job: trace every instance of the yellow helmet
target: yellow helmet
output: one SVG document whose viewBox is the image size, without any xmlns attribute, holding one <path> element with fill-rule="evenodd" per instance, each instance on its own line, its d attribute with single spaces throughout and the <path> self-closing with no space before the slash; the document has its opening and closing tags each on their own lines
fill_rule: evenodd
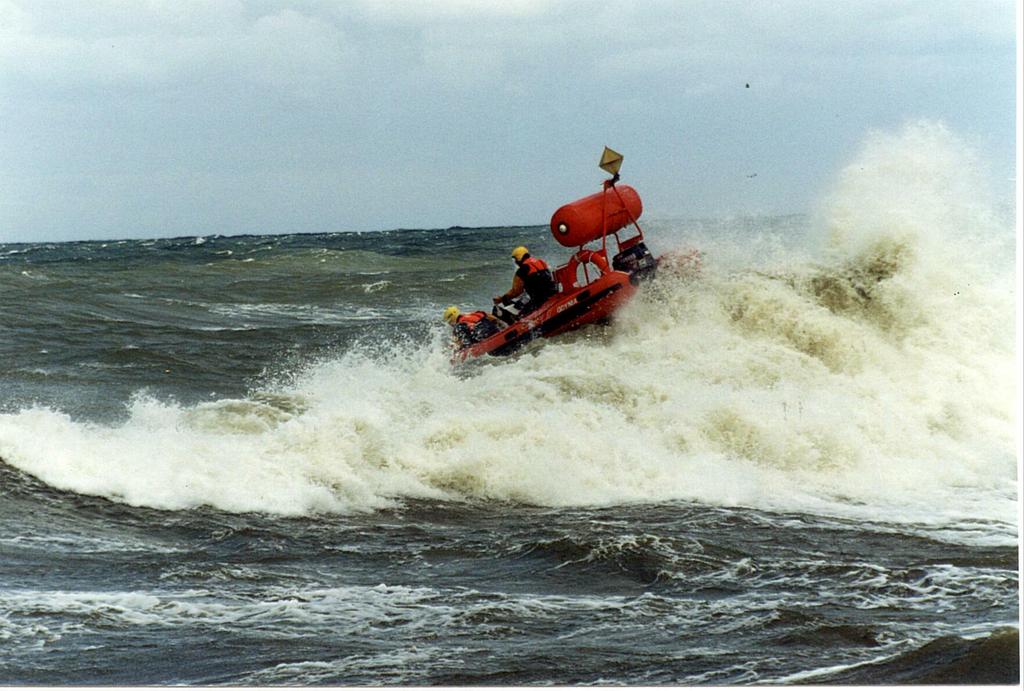
<svg viewBox="0 0 1024 691">
<path fill-rule="evenodd" d="M 512 256 L 516 262 L 521 261 L 523 257 L 529 253 L 528 250 L 525 246 L 517 246 L 512 252 Z"/>
<path fill-rule="evenodd" d="M 443 313 L 443 320 L 449 324 L 453 324 L 460 315 L 460 310 L 455 306 L 453 305 L 446 308 Z"/>
</svg>

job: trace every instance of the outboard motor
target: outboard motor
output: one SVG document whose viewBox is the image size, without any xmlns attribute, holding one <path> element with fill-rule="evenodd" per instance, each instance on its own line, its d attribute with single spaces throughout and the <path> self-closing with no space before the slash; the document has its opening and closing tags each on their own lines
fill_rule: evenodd
<svg viewBox="0 0 1024 691">
<path fill-rule="evenodd" d="M 653 278 L 657 267 L 657 260 L 651 253 L 644 242 L 640 241 L 615 255 L 612 260 L 612 269 L 625 272 L 630 274 L 631 280 L 635 285 L 643 280 Z"/>
</svg>

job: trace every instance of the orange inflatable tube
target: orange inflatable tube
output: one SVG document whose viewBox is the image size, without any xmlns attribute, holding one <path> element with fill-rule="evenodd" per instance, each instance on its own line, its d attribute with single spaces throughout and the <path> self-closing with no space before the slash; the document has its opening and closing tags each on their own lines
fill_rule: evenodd
<svg viewBox="0 0 1024 691">
<path fill-rule="evenodd" d="M 642 202 L 636 190 L 627 185 L 618 185 L 562 206 L 552 216 L 550 225 L 552 234 L 561 245 L 568 247 L 577 247 L 600 238 L 605 228 L 608 233 L 614 233 L 639 218 L 642 212 Z"/>
</svg>

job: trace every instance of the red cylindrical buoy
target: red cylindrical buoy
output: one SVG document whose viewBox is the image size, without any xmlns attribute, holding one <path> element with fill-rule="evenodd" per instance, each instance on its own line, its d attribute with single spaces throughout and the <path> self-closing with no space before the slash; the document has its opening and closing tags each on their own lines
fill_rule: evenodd
<svg viewBox="0 0 1024 691">
<path fill-rule="evenodd" d="M 559 243 L 567 247 L 581 246 L 602 236 L 602 231 L 606 229 L 608 233 L 616 232 L 639 218 L 642 212 L 642 202 L 637 192 L 629 185 L 618 185 L 562 206 L 553 214 L 550 225 L 552 234 Z M 607 218 L 607 224 L 603 223 L 602 212 Z"/>
</svg>

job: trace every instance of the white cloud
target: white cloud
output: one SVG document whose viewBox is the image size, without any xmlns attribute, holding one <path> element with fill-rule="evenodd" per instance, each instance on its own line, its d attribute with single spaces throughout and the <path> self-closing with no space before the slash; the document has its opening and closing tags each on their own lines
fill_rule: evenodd
<svg viewBox="0 0 1024 691">
<path fill-rule="evenodd" d="M 314 84 L 326 79 L 334 79 L 343 74 L 347 64 L 356 58 L 355 53 L 347 43 L 344 35 L 339 28 L 320 19 L 306 16 L 291 10 L 284 10 L 276 14 L 260 17 L 247 32 L 236 39 L 235 55 L 242 56 L 242 66 L 248 68 L 263 81 L 282 86 L 295 83 Z"/>
<path fill-rule="evenodd" d="M 891 0 L 741 2 L 737 0 L 406 0 L 82 0 L 0 0 L 0 177 L 34 182 L 0 188 L 0 212 L 42 223 L 86 202 L 65 191 L 90 175 L 122 175 L 133 181 L 116 194 L 136 195 L 136 208 L 201 173 L 226 181 L 221 187 L 245 197 L 218 211 L 217 224 L 248 203 L 267 210 L 279 202 L 283 219 L 295 205 L 273 186 L 246 183 L 258 179 L 334 180 L 338 170 L 372 172 L 345 176 L 351 210 L 338 200 L 319 206 L 325 227 L 339 227 L 358 216 L 363 227 L 383 227 L 425 213 L 423 200 L 400 197 L 443 161 L 445 182 L 458 180 L 465 199 L 430 200 L 433 223 L 465 221 L 457 203 L 487 210 L 512 195 L 524 204 L 541 194 L 525 173 L 542 174 L 553 204 L 560 184 L 573 186 L 601 143 L 627 147 L 631 162 L 655 181 L 679 180 L 685 175 L 680 160 L 705 170 L 685 197 L 711 207 L 738 198 L 731 182 L 753 165 L 798 171 L 770 187 L 761 174 L 756 201 L 770 207 L 806 198 L 811 182 L 869 129 L 923 116 L 978 131 L 996 154 L 1013 149 L 1013 1 Z M 496 197 L 492 177 L 503 175 L 510 192 Z M 189 206 L 186 198 L 175 197 L 159 213 Z M 95 209 L 112 208 L 96 192 Z M 381 199 L 371 211 L 357 200 Z M 520 219 L 540 217 L 524 208 Z"/>
<path fill-rule="evenodd" d="M 55 4 L 31 5 L 32 13 L 8 0 L 0 8 L 3 20 L 0 47 L 0 68 L 11 82 L 22 80 L 49 87 L 158 85 L 175 80 L 188 80 L 197 75 L 232 74 L 234 79 L 263 82 L 282 87 L 328 78 L 335 80 L 354 55 L 340 28 L 323 20 L 288 9 L 248 19 L 238 3 L 175 2 L 129 3 L 110 2 L 69 4 L 70 15 L 55 11 Z"/>
<path fill-rule="evenodd" d="M 801 0 L 755 4 L 723 0 L 696 2 L 551 2 L 547 0 L 505 0 L 497 3 L 472 0 L 353 0 L 349 3 L 308 2 L 256 14 L 239 0 L 152 0 L 146 3 L 111 0 L 84 2 L 0 0 L 0 67 L 11 82 L 21 77 L 58 85 L 160 82 L 217 72 L 278 85 L 334 80 L 356 61 L 375 60 L 399 70 L 417 70 L 443 88 L 470 89 L 497 79 L 522 79 L 522 71 L 556 71 L 573 78 L 599 79 L 608 74 L 676 73 L 690 82 L 730 84 L 738 67 L 809 65 L 859 54 L 933 53 L 961 40 L 1013 41 L 1014 29 L 1004 21 L 1009 3 L 985 2 L 860 0 L 842 5 Z"/>
<path fill-rule="evenodd" d="M 412 23 L 431 23 L 440 21 L 488 19 L 531 16 L 539 15 L 552 6 L 552 0 L 503 0 L 497 1 L 479 0 L 356 0 L 360 12 L 372 19 L 380 21 Z"/>
<path fill-rule="evenodd" d="M 0 0 L 0 37 L 5 39 L 31 30 L 31 16 L 21 7 L 10 0 Z"/>
</svg>

